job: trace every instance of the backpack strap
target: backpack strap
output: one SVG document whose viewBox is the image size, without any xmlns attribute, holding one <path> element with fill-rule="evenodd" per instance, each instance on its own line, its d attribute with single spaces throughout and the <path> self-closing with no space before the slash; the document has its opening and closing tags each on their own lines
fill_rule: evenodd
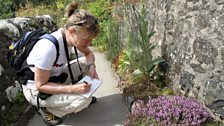
<svg viewBox="0 0 224 126">
<path fill-rule="evenodd" d="M 58 60 L 60 54 L 59 53 L 59 46 L 58 42 L 56 38 L 50 34 L 45 34 L 40 37 L 38 38 L 43 39 L 48 39 L 49 40 L 55 45 L 57 53 L 55 61 L 53 65 L 56 64 L 56 63 Z"/>
<path fill-rule="evenodd" d="M 17 71 L 17 73 L 16 74 L 21 77 L 19 77 L 22 84 L 24 84 L 28 81 L 26 80 L 33 80 L 34 78 L 34 74 L 30 69 L 30 67 L 34 67 L 36 65 L 32 64 L 27 64 L 27 62 L 23 62 L 22 65 L 21 70 Z M 47 39 L 53 43 L 55 45 L 57 54 L 56 57 L 56 58 L 53 65 L 56 64 L 57 61 L 59 57 L 59 44 L 56 38 L 53 36 L 49 34 L 45 34 L 41 36 L 37 39 Z M 32 33 L 27 33 L 24 38 L 30 36 L 28 35 Z"/>
</svg>

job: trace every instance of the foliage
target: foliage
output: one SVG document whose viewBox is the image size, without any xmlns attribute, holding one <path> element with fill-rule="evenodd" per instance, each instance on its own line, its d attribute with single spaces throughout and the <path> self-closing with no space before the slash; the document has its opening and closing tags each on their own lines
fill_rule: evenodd
<svg viewBox="0 0 224 126">
<path fill-rule="evenodd" d="M 143 73 L 145 77 L 147 83 L 150 83 L 150 78 L 151 78 L 150 74 L 153 69 L 155 65 L 163 61 L 164 61 L 161 57 L 154 59 L 153 60 L 152 51 L 155 47 L 155 45 L 153 45 L 149 42 L 151 38 L 154 34 L 156 32 L 150 32 L 148 28 L 149 28 L 148 22 L 146 19 L 147 13 L 144 5 L 143 3 L 141 12 L 140 14 L 134 9 L 135 14 L 137 22 L 138 22 L 138 26 L 139 30 L 138 29 L 139 35 L 137 40 L 138 50 L 138 54 L 140 58 L 139 59 L 139 67 L 140 69 Z"/>
<path fill-rule="evenodd" d="M 130 69 L 128 69 L 131 64 L 128 50 L 123 49 L 121 53 L 120 52 L 119 61 L 118 72 L 121 73 L 129 72 Z"/>
<path fill-rule="evenodd" d="M 140 12 L 133 6 L 129 4 L 124 4 L 125 11 L 129 22 L 127 30 L 129 36 L 128 41 L 128 48 L 126 48 L 126 53 L 128 57 L 124 62 L 126 63 L 130 63 L 128 69 L 131 69 L 131 71 L 136 71 L 136 70 L 140 71 L 139 74 L 142 74 L 144 78 L 145 84 L 151 84 L 151 78 L 155 78 L 152 76 L 156 76 L 155 74 L 151 74 L 155 66 L 160 63 L 165 61 L 160 57 L 154 58 L 152 55 L 153 48 L 154 50 L 156 46 L 150 43 L 150 40 L 152 36 L 153 36 L 155 32 L 151 31 L 149 28 L 149 24 L 147 20 L 146 21 L 147 13 L 149 12 L 147 12 L 144 4 L 141 4 L 141 10 Z M 134 19 L 131 19 L 133 18 L 128 15 L 134 15 Z M 132 14 L 129 13 L 132 12 Z M 122 62 L 121 65 L 123 64 Z"/>
<path fill-rule="evenodd" d="M 71 0 L 51 0 L 47 1 L 43 0 L 35 1 L 37 0 L 19 0 L 15 1 L 11 0 L 0 0 L 1 4 L 0 5 L 0 12 L 2 12 L 2 14 L 0 18 L 9 18 L 14 16 L 27 17 L 31 17 L 39 15 L 43 15 L 47 14 L 51 16 L 56 23 L 60 26 L 61 26 L 65 23 L 66 17 L 64 17 L 64 10 L 67 5 L 67 4 L 71 2 Z M 97 46 L 98 48 L 102 50 L 106 50 L 106 44 L 108 40 L 107 31 L 108 33 L 107 29 L 109 22 L 110 13 L 111 13 L 110 1 L 98 0 L 93 1 L 91 0 L 75 0 L 79 3 L 79 7 L 82 8 L 86 9 L 93 13 L 98 19 L 98 20 L 100 27 L 100 31 L 101 31 L 97 38 L 93 41 L 93 45 Z"/>
<path fill-rule="evenodd" d="M 180 96 L 178 96 L 168 97 L 163 96 L 154 99 L 150 98 L 149 98 L 147 102 L 145 104 L 143 100 L 139 100 L 135 103 L 134 104 L 133 110 L 129 116 L 128 121 L 127 119 L 124 123 L 125 126 L 138 126 L 153 125 L 157 126 L 162 125 L 167 126 L 167 125 L 171 126 L 176 125 L 185 125 L 198 126 L 204 124 L 211 119 L 211 117 L 209 113 L 205 107 L 200 103 L 195 100 L 187 98 Z"/>
<path fill-rule="evenodd" d="M 13 13 L 12 8 L 11 10 L 13 3 L 12 5 L 12 1 L 10 0 L 0 0 L 0 10 L 1 14 L 0 19 L 8 18 L 9 17 L 13 17 L 14 14 Z"/>
<path fill-rule="evenodd" d="M 42 5 L 49 5 L 54 2 L 56 1 L 54 0 L 47 0 L 49 1 L 41 0 L 36 1 L 38 0 L 0 0 L 0 10 L 1 14 L 0 19 L 11 18 L 16 16 L 15 13 L 18 9 L 25 7 L 28 4 L 33 6 Z"/>
<path fill-rule="evenodd" d="M 207 123 L 203 125 L 205 126 L 223 126 L 224 124 L 223 122 L 219 121 L 212 119 L 214 120 L 212 120 Z"/>
<path fill-rule="evenodd" d="M 91 1 L 87 2 L 85 7 L 87 7 L 85 8 L 98 18 L 98 22 L 100 27 L 100 33 L 97 38 L 93 41 L 93 45 L 97 46 L 100 50 L 104 51 L 106 50 L 106 46 L 108 39 L 108 31 L 107 29 L 109 24 L 111 23 L 109 21 L 110 17 L 111 9 L 110 5 L 111 6 L 109 1 L 101 0 L 94 0 L 96 1 Z"/>
<path fill-rule="evenodd" d="M 64 9 L 66 6 L 70 1 L 68 0 L 63 0 L 65 1 L 59 0 L 54 0 L 53 4 L 41 4 L 35 7 L 34 7 L 35 5 L 31 3 L 25 3 L 27 4 L 23 7 L 22 7 L 17 11 L 16 12 L 16 16 L 19 17 L 31 17 L 41 15 L 50 15 L 53 19 L 58 25 L 59 26 L 63 26 L 64 23 L 67 18 L 64 17 L 65 10 Z"/>
<path fill-rule="evenodd" d="M 27 101 L 26 101 L 24 96 L 22 92 L 18 92 L 16 96 L 15 102 L 11 104 L 10 108 L 10 112 L 5 115 L 5 116 L 0 118 L 0 124 L 5 125 L 10 125 L 14 123 L 21 115 L 27 106 Z"/>
<path fill-rule="evenodd" d="M 112 19 L 109 21 L 108 32 L 108 40 L 106 44 L 107 51 L 106 53 L 107 59 L 111 61 L 117 57 L 118 57 L 121 51 L 122 47 L 120 40 L 119 33 L 119 26 L 118 22 Z"/>
</svg>

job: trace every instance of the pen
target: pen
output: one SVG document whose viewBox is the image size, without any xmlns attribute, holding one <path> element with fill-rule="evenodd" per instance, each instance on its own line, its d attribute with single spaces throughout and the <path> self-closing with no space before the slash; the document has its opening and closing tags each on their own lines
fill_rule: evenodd
<svg viewBox="0 0 224 126">
<path fill-rule="evenodd" d="M 89 84 L 85 81 L 82 81 L 86 84 Z"/>
</svg>

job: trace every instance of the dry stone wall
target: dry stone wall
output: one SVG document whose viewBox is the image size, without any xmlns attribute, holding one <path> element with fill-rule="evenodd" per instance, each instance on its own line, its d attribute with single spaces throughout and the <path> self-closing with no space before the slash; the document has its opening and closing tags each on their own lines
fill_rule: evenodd
<svg viewBox="0 0 224 126">
<path fill-rule="evenodd" d="M 0 104 L 0 116 L 4 116 L 5 113 L 9 111 L 10 107 L 10 104 L 5 91 L 7 87 L 14 85 L 15 77 L 15 71 L 11 68 L 10 68 L 8 63 L 7 62 L 6 57 L 8 49 L 7 48 L 11 41 L 18 39 L 24 32 L 31 30 L 39 29 L 43 29 L 47 31 L 53 31 L 57 29 L 56 23 L 54 22 L 50 16 L 44 15 L 45 16 L 40 16 L 28 18 L 17 17 L 17 18 L 10 19 L 0 20 L 0 97 L 1 95 Z"/>
<path fill-rule="evenodd" d="M 224 1 L 222 0 L 151 0 L 144 3 L 148 12 L 146 19 L 149 21 L 149 29 L 156 32 L 151 41 L 153 44 L 157 45 L 157 49 L 153 53 L 154 56 L 163 56 L 168 64 L 168 75 L 172 82 L 171 83 L 176 93 L 180 92 L 190 97 L 196 98 L 210 108 L 211 110 L 222 118 L 224 118 Z M 117 11 L 121 15 L 125 15 L 121 20 L 121 26 L 124 27 L 128 25 L 132 27 L 136 26 L 137 22 L 135 22 L 133 13 L 131 9 L 126 13 L 124 8 L 120 7 Z M 123 41 L 125 41 L 124 36 L 125 28 L 121 28 L 120 33 L 123 37 Z M 139 10 L 139 5 L 136 3 L 135 7 Z M 128 18 L 126 14 L 130 17 Z"/>
</svg>

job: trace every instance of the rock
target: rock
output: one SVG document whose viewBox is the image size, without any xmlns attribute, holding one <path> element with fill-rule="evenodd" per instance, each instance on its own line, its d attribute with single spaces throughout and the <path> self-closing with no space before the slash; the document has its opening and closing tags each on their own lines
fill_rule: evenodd
<svg viewBox="0 0 224 126">
<path fill-rule="evenodd" d="M 187 96 L 194 97 L 208 106 L 214 106 L 215 101 L 223 100 L 224 92 L 223 80 L 224 72 L 222 72 L 224 68 L 224 27 L 223 23 L 224 19 L 224 4 L 223 0 L 209 0 L 204 1 L 192 0 L 178 0 L 166 1 L 162 0 L 157 2 L 149 1 L 145 1 L 144 4 L 146 6 L 148 13 L 144 20 L 148 20 L 149 25 L 148 30 L 155 31 L 155 35 L 150 39 L 150 43 L 156 45 L 157 47 L 152 53 L 153 57 L 163 56 L 169 67 L 168 68 L 167 74 L 174 91 L 179 92 L 182 90 L 183 94 Z M 119 17 L 120 25 L 119 37 L 123 45 L 127 47 L 128 39 L 123 33 L 127 32 L 124 30 L 130 29 L 130 32 L 135 31 L 137 34 L 138 25 L 137 27 L 138 22 L 135 17 L 132 8 L 134 8 L 140 12 L 140 4 L 133 4 L 133 6 L 125 8 L 120 7 L 113 13 L 118 12 L 118 15 L 124 15 Z M 216 109 L 212 109 L 214 113 L 224 113 L 223 106 L 216 106 Z M 135 36 L 132 38 L 136 38 L 139 36 Z"/>
<path fill-rule="evenodd" d="M 17 94 L 17 93 L 22 91 L 22 87 L 21 87 L 19 82 L 17 81 L 15 81 L 15 85 L 8 87 L 5 91 L 7 95 L 8 100 L 11 102 L 15 102 Z"/>
<path fill-rule="evenodd" d="M 8 63 L 6 58 L 9 44 L 13 41 L 18 39 L 25 32 L 31 30 L 39 29 L 43 29 L 49 31 L 53 31 L 57 29 L 58 28 L 56 24 L 52 19 L 50 16 L 44 15 L 45 16 L 29 17 L 19 17 L 8 19 L 0 20 L 0 48 L 1 46 L 0 53 L 0 83 L 1 81 L 0 87 L 0 91 L 1 97 L 0 102 L 1 108 L 3 108 L 4 108 L 4 112 L 3 109 L 1 110 L 0 114 L 0 118 L 4 117 L 10 110 L 10 102 L 8 101 L 14 102 L 15 98 L 17 92 L 22 91 L 16 83 L 16 87 L 14 84 L 15 80 L 15 70 L 10 67 Z M 0 119 L 0 124 L 2 124 L 1 120 Z"/>
</svg>

